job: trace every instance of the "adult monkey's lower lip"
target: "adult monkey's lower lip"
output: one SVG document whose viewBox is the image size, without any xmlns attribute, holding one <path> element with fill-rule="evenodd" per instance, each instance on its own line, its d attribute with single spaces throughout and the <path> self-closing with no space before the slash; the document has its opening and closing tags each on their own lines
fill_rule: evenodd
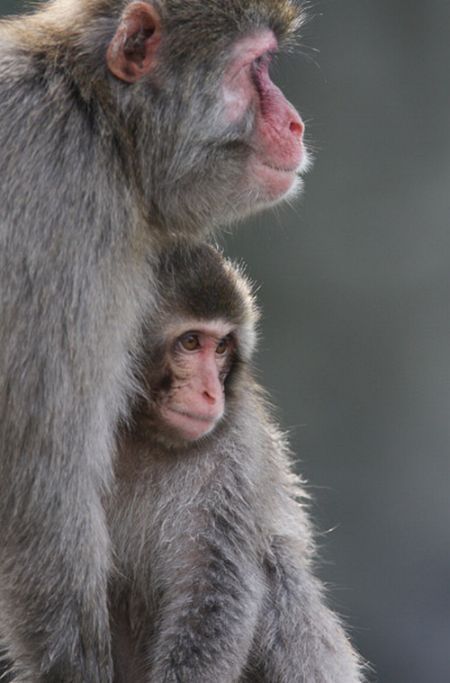
<svg viewBox="0 0 450 683">
<path fill-rule="evenodd" d="M 294 174 L 298 173 L 300 169 L 300 165 L 298 165 L 294 167 L 282 167 L 278 166 L 262 161 L 261 164 L 267 168 L 274 171 L 282 173 L 290 174 Z"/>
<path fill-rule="evenodd" d="M 281 197 L 285 196 L 298 186 L 298 182 L 301 174 L 301 166 L 284 166 L 275 164 L 260 157 L 256 156 L 253 161 L 253 165 L 251 170 L 255 179 L 255 185 L 260 188 L 266 201 L 278 201 Z"/>
</svg>

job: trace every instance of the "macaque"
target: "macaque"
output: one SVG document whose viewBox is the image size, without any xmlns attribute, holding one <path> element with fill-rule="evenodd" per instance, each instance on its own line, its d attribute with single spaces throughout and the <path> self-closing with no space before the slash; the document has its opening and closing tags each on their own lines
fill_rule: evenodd
<svg viewBox="0 0 450 683">
<path fill-rule="evenodd" d="M 248 281 L 212 247 L 173 247 L 163 255 L 157 277 L 162 293 L 158 312 L 154 312 L 148 329 L 160 331 L 149 336 L 140 370 L 145 390 L 119 435 L 116 488 L 107 505 L 115 563 L 110 589 L 116 683 L 214 683 L 356 683 L 363 680 L 359 658 L 349 642 L 337 616 L 326 607 L 321 584 L 310 572 L 314 549 L 301 480 L 292 472 L 288 447 L 270 414 L 264 394 L 254 379 L 250 361 L 255 342 L 257 311 Z"/>
<path fill-rule="evenodd" d="M 223 225 L 289 197 L 301 188 L 300 174 L 306 167 L 302 119 L 269 77 L 269 59 L 294 37 L 304 18 L 301 4 L 293 0 L 52 0 L 36 7 L 34 13 L 0 21 L 0 523 L 2 532 L 0 560 L 0 632 L 20 683 L 110 683 L 113 677 L 107 587 L 111 563 L 111 545 L 102 502 L 112 484 L 114 434 L 119 419 L 125 416 L 136 386 L 134 370 L 142 321 L 150 317 L 155 307 L 155 262 L 161 249 L 175 237 L 199 239 Z"/>
</svg>

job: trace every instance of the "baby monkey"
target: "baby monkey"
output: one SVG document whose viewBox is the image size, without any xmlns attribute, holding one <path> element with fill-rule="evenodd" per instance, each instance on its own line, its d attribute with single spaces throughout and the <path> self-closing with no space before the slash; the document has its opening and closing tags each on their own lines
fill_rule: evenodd
<svg viewBox="0 0 450 683">
<path fill-rule="evenodd" d="M 254 379 L 250 363 L 255 341 L 258 315 L 250 285 L 243 275 L 213 247 L 178 245 L 163 254 L 159 265 L 160 301 L 149 327 L 160 335 L 150 334 L 142 365 L 145 393 L 134 409 L 130 423 L 119 434 L 116 491 L 107 506 L 115 557 L 110 596 L 116 683 L 356 683 L 363 680 L 359 657 L 351 646 L 337 616 L 325 606 L 321 586 L 309 567 L 315 552 L 300 479 L 291 470 L 288 446 L 272 419 L 263 392 Z"/>
</svg>

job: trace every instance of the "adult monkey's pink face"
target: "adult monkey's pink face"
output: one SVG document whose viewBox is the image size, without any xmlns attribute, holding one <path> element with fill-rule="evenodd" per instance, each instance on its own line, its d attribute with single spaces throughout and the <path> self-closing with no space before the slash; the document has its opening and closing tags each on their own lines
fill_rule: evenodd
<svg viewBox="0 0 450 683">
<path fill-rule="evenodd" d="M 192 0 L 188 3 L 167 0 L 163 5 L 137 1 L 126 5 L 106 55 L 107 67 L 116 78 L 130 85 L 125 100 L 119 98 L 120 103 L 132 102 L 135 91 L 146 105 L 149 113 L 136 119 L 134 133 L 141 142 L 135 161 L 143 163 L 140 175 L 143 186 L 143 196 L 151 200 L 149 204 L 172 230 L 181 222 L 184 232 L 203 224 L 210 228 L 236 219 L 276 202 L 301 187 L 301 171 L 306 170 L 307 158 L 303 142 L 304 124 L 298 113 L 272 81 L 269 74 L 270 57 L 278 50 L 278 42 L 296 21 L 295 0 L 261 0 L 247 3 L 240 0 L 227 0 L 218 15 L 216 3 L 200 0 Z M 179 17 L 164 14 L 164 7 L 170 7 Z M 286 24 L 284 29 L 276 28 L 277 23 Z M 152 164 L 157 158 L 157 172 Z"/>
<path fill-rule="evenodd" d="M 223 87 L 225 115 L 230 124 L 236 123 L 249 112 L 253 113 L 254 123 L 249 143 L 251 150 L 247 177 L 259 199 L 264 202 L 275 201 L 295 189 L 299 181 L 299 173 L 307 167 L 307 156 L 303 145 L 304 123 L 295 108 L 289 103 L 280 89 L 274 85 L 269 74 L 269 67 L 272 56 L 277 50 L 277 41 L 272 31 L 262 31 L 254 35 L 244 38 L 236 43 L 231 60 L 226 72 Z"/>
</svg>

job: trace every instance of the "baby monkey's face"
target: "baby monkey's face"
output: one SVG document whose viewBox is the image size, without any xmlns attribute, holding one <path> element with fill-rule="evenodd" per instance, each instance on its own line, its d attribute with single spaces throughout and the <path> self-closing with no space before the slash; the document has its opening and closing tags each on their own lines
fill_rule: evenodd
<svg viewBox="0 0 450 683">
<path fill-rule="evenodd" d="M 165 375 L 155 398 L 155 408 L 159 415 L 159 420 L 165 429 L 185 441 L 194 441 L 211 432 L 222 418 L 225 410 L 225 381 L 232 367 L 236 354 L 236 339 L 233 328 L 228 322 L 219 321 L 189 321 L 190 324 L 175 328 L 168 339 L 165 362 Z"/>
</svg>

